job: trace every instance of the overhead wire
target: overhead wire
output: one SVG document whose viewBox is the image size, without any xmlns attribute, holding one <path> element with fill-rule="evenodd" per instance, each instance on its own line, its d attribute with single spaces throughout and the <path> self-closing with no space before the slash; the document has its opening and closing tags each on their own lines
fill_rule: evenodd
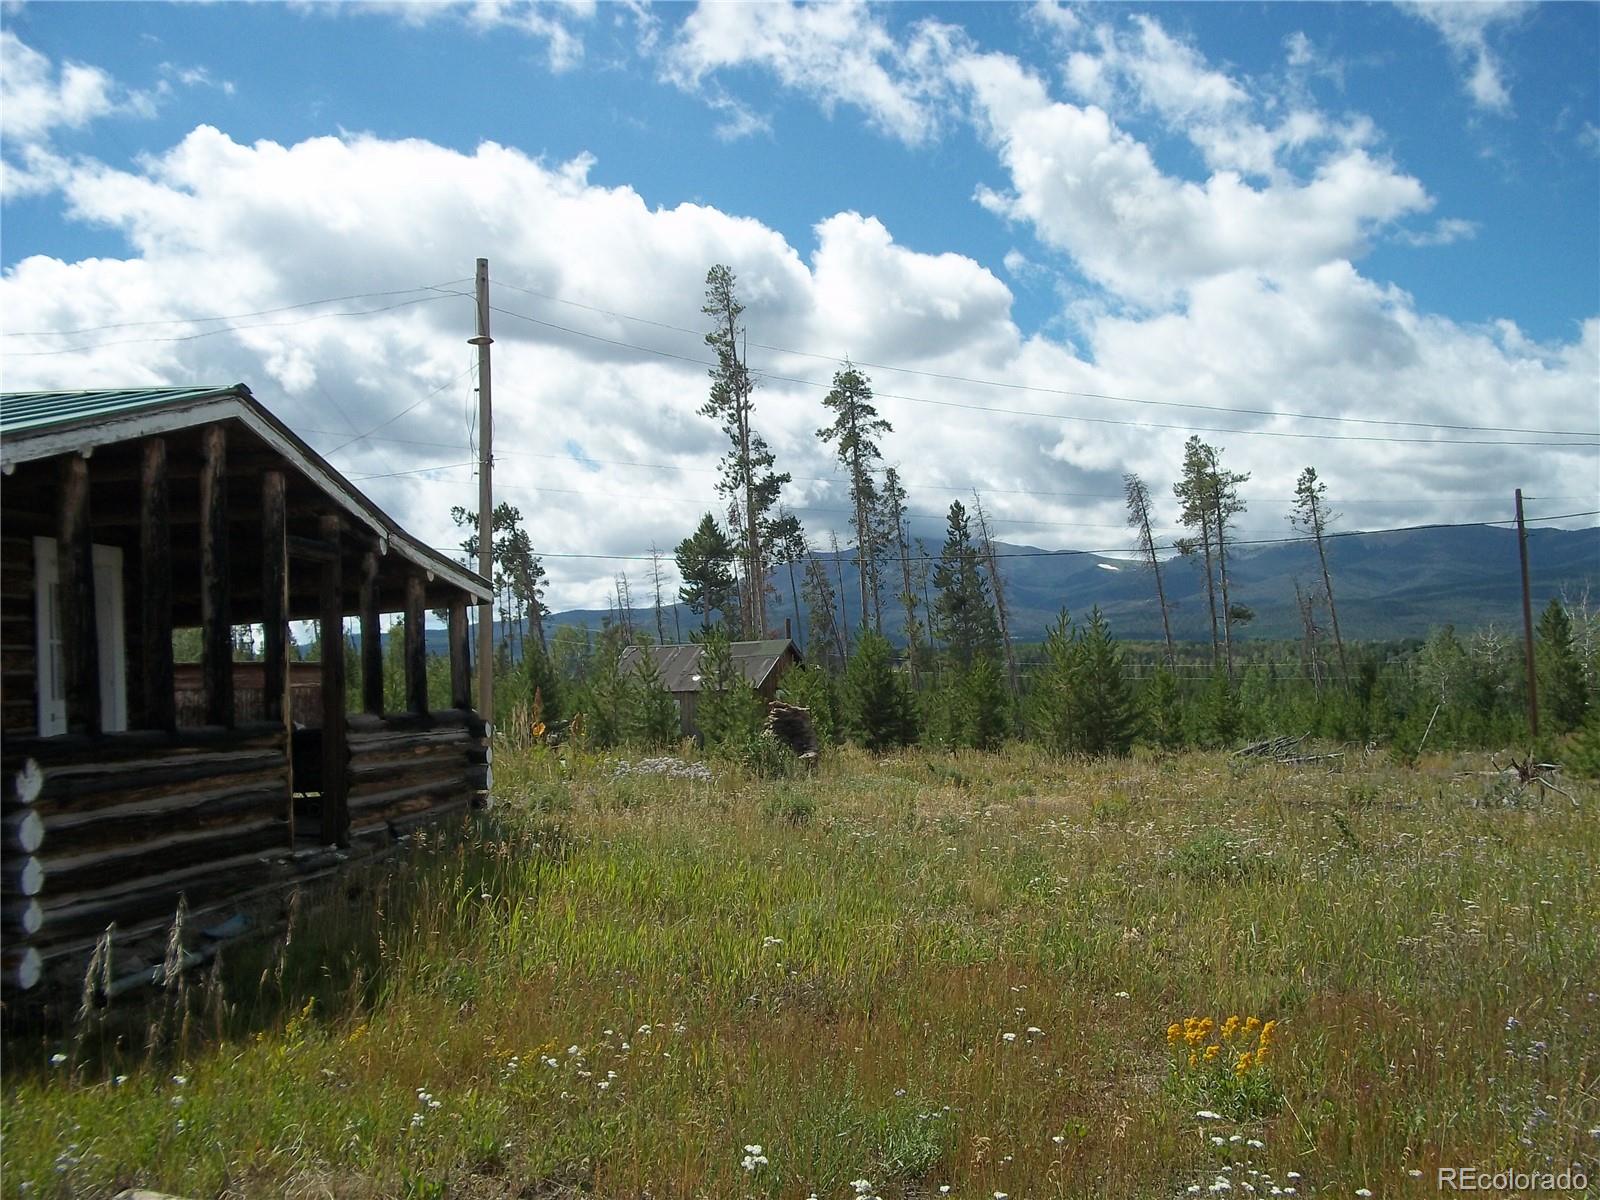
<svg viewBox="0 0 1600 1200">
<path fill-rule="evenodd" d="M 985 378 L 882 363 L 852 360 L 854 366 L 959 383 L 1076 398 L 1190 410 L 1332 422 L 1476 432 L 1496 432 L 1556 436 L 1597 436 L 1600 430 L 1560 430 L 1403 420 L 1395 418 L 1365 417 L 1152 399 Z M 702 338 L 702 331 L 578 302 L 497 279 L 495 285 L 542 299 L 617 319 Z M 748 344 L 765 351 L 837 363 L 843 361 L 840 356 L 757 342 Z"/>
</svg>

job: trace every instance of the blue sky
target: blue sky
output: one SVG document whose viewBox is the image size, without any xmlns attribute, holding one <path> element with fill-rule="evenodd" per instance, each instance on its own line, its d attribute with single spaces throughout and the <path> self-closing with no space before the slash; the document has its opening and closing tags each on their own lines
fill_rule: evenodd
<svg viewBox="0 0 1600 1200">
<path fill-rule="evenodd" d="M 1347 426 L 1163 411 L 1160 404 L 1252 407 L 1452 425 L 1591 430 L 1600 422 L 1600 5 L 845 6 L 29 4 L 5 7 L 3 247 L 8 329 L 51 329 L 234 312 L 462 277 L 486 253 L 495 277 L 590 309 L 497 292 L 526 315 L 691 355 L 696 339 L 591 310 L 697 328 L 698 281 L 711 261 L 731 261 L 750 286 L 752 342 L 1006 383 L 1156 400 L 1144 409 L 1102 404 L 1093 414 L 1212 422 L 1256 476 L 1265 533 L 1304 453 L 1315 447 L 1364 524 L 1454 516 L 1531 476 L 1538 452 L 1296 440 L 1291 434 Z M 440 422 L 461 423 L 459 316 L 452 301 L 358 323 L 386 370 L 341 365 L 336 321 L 174 347 L 7 338 L 6 387 L 131 380 L 243 379 L 325 447 L 350 439 L 436 387 L 440 397 L 341 453 L 379 498 L 442 540 L 434 497 L 471 489 L 459 450 L 427 454 Z M 499 387 L 505 427 L 534 456 L 541 481 L 584 531 L 546 544 L 627 554 L 674 541 L 711 494 L 715 431 L 695 421 L 699 370 L 524 324 L 503 334 L 506 365 L 544 387 Z M 1165 480 L 1184 434 L 1013 418 L 971 421 L 924 402 L 1016 403 L 1012 393 L 880 372 L 901 435 L 889 454 L 922 465 L 929 514 L 967 483 L 994 490 L 1004 537 L 1044 545 L 1111 546 L 1123 469 Z M 843 524 L 811 388 L 769 382 L 770 429 L 817 535 Z M 1595 495 L 1597 454 L 1585 442 L 1555 457 L 1563 495 Z M 604 460 L 672 466 L 678 487 L 622 514 L 613 501 L 662 476 Z M 573 570 L 560 599 L 593 600 L 611 568 Z M 770 352 L 775 375 L 826 380 L 819 362 Z M 197 298 L 192 283 L 208 263 L 228 279 Z"/>
</svg>

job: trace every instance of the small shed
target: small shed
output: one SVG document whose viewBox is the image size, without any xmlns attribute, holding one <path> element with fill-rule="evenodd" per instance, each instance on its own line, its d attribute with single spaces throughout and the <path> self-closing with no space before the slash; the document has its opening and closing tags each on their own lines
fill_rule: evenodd
<svg viewBox="0 0 1600 1200">
<path fill-rule="evenodd" d="M 700 644 L 664 644 L 644 647 L 630 646 L 623 650 L 618 669 L 626 676 L 637 669 L 647 654 L 660 672 L 664 689 L 673 694 L 679 705 L 681 731 L 687 737 L 699 735 L 696 708 L 701 685 L 700 667 L 703 648 Z M 791 668 L 804 662 L 800 652 L 790 638 L 730 642 L 730 655 L 747 683 L 764 702 L 774 700 L 783 677 Z"/>
<path fill-rule="evenodd" d="M 125 940 L 164 926 L 181 900 L 195 917 L 236 910 L 241 898 L 294 880 L 292 863 L 331 846 L 333 860 L 380 850 L 414 826 L 481 802 L 487 785 L 487 729 L 471 705 L 467 609 L 490 601 L 489 583 L 404 530 L 239 385 L 0 395 L 0 647 L 3 651 L 0 741 L 6 989 L 32 987 L 45 971 L 83 955 L 111 924 Z M 449 613 L 450 706 L 429 708 L 424 630 L 430 608 Z M 384 712 L 381 613 L 405 613 L 405 710 Z M 322 645 L 342 648 L 314 664 L 290 663 L 291 621 L 316 621 Z M 360 618 L 361 694 L 348 705 L 342 622 Z M 193 666 L 174 663 L 174 628 L 200 627 L 201 660 Z M 233 629 L 249 625 L 263 631 L 260 661 L 235 663 Z"/>
</svg>

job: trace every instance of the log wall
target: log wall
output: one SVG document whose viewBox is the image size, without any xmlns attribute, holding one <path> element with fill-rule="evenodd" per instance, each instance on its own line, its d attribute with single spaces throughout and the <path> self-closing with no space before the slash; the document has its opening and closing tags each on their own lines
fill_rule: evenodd
<svg viewBox="0 0 1600 1200">
<path fill-rule="evenodd" d="M 192 908 L 244 889 L 268 876 L 272 857 L 290 850 L 287 817 L 289 773 L 285 731 L 281 725 L 252 725 L 230 730 L 127 733 L 98 738 L 71 736 L 7 743 L 0 791 L 5 868 L 0 874 L 8 948 L 35 948 L 46 960 L 76 951 L 115 921 L 121 933 L 170 921 L 181 893 Z"/>
<path fill-rule="evenodd" d="M 487 744 L 483 722 L 472 711 L 453 709 L 426 714 L 352 715 L 348 718 L 348 806 L 352 841 L 384 838 L 406 832 L 419 824 L 478 805 L 486 784 Z"/>
</svg>

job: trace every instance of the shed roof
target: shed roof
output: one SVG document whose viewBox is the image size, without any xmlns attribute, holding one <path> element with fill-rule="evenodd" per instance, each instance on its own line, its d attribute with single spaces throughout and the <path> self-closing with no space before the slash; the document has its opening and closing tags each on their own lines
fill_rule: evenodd
<svg viewBox="0 0 1600 1200">
<path fill-rule="evenodd" d="M 237 419 L 374 535 L 385 549 L 397 549 L 405 558 L 469 594 L 485 601 L 491 597 L 490 585 L 482 577 L 412 536 L 256 399 L 244 383 L 223 387 L 172 387 L 0 393 L 0 466 L 8 475 L 19 464 L 70 452 L 88 453 L 97 447 L 231 419 Z"/>
<path fill-rule="evenodd" d="M 649 653 L 660 670 L 665 690 L 675 693 L 701 691 L 700 663 L 703 647 L 698 644 L 664 644 L 646 647 L 631 646 L 624 649 L 619 664 L 620 670 L 625 674 L 636 670 L 644 653 Z M 802 659 L 791 639 L 774 639 L 730 642 L 730 654 L 748 685 L 755 688 L 762 686 L 788 652 L 798 661 Z"/>
</svg>

